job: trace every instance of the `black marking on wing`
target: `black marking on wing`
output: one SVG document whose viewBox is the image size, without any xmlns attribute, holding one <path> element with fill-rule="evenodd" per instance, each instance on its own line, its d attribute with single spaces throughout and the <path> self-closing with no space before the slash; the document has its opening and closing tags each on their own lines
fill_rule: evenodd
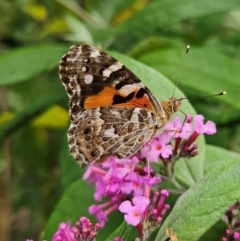
<svg viewBox="0 0 240 241">
<path fill-rule="evenodd" d="M 112 103 L 113 105 L 118 104 L 126 103 L 134 97 L 135 92 L 131 92 L 128 96 L 124 97 L 120 95 L 115 94 L 113 97 L 113 101 Z"/>
<path fill-rule="evenodd" d="M 117 90 L 121 89 L 122 87 L 129 84 L 129 83 L 125 81 L 122 81 L 118 83 L 115 87 Z"/>
<path fill-rule="evenodd" d="M 116 80 L 119 80 L 118 87 L 119 89 L 123 86 L 126 85 L 137 83 L 139 83 L 141 82 L 139 78 L 133 73 L 125 66 L 123 65 L 120 69 L 113 72 L 111 74 L 109 77 L 109 80 L 112 82 Z M 120 86 L 121 86 L 120 88 L 119 87 Z M 120 84 L 121 83 L 123 84 Z"/>
<path fill-rule="evenodd" d="M 142 98 L 145 93 L 147 93 L 145 89 L 141 88 L 142 89 L 139 89 L 136 95 L 136 98 Z"/>
</svg>

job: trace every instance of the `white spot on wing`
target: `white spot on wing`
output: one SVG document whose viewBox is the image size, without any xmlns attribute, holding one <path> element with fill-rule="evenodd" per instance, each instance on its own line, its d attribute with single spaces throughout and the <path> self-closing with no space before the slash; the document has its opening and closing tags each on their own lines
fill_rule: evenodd
<svg viewBox="0 0 240 241">
<path fill-rule="evenodd" d="M 99 51 L 96 49 L 92 48 L 91 50 L 90 57 L 95 58 L 101 55 Z"/>
<path fill-rule="evenodd" d="M 142 83 L 137 83 L 133 84 L 128 84 L 123 86 L 118 90 L 120 94 L 123 94 L 121 95 L 126 96 L 131 93 L 135 91 L 136 91 L 136 92 L 140 89 L 144 87 L 140 84 Z"/>
<path fill-rule="evenodd" d="M 135 108 L 135 109 L 132 113 L 130 120 L 130 122 L 134 123 L 138 123 L 139 122 L 138 119 L 138 114 L 140 113 L 139 108 Z"/>
<path fill-rule="evenodd" d="M 79 83 L 77 86 L 76 84 L 76 91 L 78 92 L 82 91 L 81 90 Z"/>
<path fill-rule="evenodd" d="M 112 72 L 113 71 L 108 70 L 110 69 L 105 69 L 103 72 L 103 76 L 105 77 L 109 77 Z"/>
<path fill-rule="evenodd" d="M 83 73 L 84 71 L 85 73 L 87 69 L 84 65 L 82 68 Z"/>
<path fill-rule="evenodd" d="M 85 83 L 87 84 L 91 84 L 93 80 L 93 76 L 91 75 L 85 75 L 84 80 Z"/>
<path fill-rule="evenodd" d="M 115 131 L 115 129 L 113 128 L 109 129 L 108 129 L 104 132 L 103 136 L 106 137 L 117 137 L 119 136 L 114 133 Z"/>
<path fill-rule="evenodd" d="M 71 58 L 70 61 L 74 62 L 78 59 L 79 59 L 80 56 L 82 52 L 82 46 L 78 46 L 77 49 L 78 47 L 78 51 L 74 50 L 74 53 L 77 54 L 73 57 L 75 58 Z M 73 46 L 70 48 L 70 52 L 72 49 L 73 47 L 73 49 L 77 46 Z"/>
<path fill-rule="evenodd" d="M 105 77 L 109 77 L 111 73 L 116 71 L 122 68 L 123 65 L 119 62 L 116 62 L 116 63 L 110 66 L 106 69 L 103 71 L 103 76 Z"/>
<path fill-rule="evenodd" d="M 122 64 L 120 62 L 116 62 L 116 63 L 108 67 L 110 68 L 107 68 L 113 72 L 118 70 L 122 68 Z"/>
</svg>

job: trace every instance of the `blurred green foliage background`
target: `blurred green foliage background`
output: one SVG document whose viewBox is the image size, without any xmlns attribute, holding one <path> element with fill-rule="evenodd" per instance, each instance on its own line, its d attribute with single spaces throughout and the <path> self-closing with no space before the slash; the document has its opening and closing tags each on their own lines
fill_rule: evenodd
<svg viewBox="0 0 240 241">
<path fill-rule="evenodd" d="M 68 153 L 66 134 L 69 123 L 67 105 L 68 99 L 58 76 L 58 65 L 62 55 L 66 53 L 72 44 L 86 43 L 104 49 L 109 49 L 126 54 L 156 69 L 175 83 L 184 57 L 184 52 L 187 44 L 192 45 L 185 64 L 179 87 L 187 96 L 197 112 L 216 122 L 219 131 L 215 136 L 206 138 L 208 143 L 240 153 L 240 13 L 240 0 L 221 1 L 215 0 L 130 0 L 126 1 L 120 0 L 71 0 L 67 1 L 61 0 L 50 1 L 36 0 L 0 0 L 0 6 L 0 97 L 0 135 L 1 141 L 0 166 L 1 188 L 0 199 L 1 240 L 24 240 L 28 237 L 38 238 L 63 191 L 83 171 L 75 168 L 75 163 Z M 203 96 L 215 94 L 224 90 L 228 92 L 226 96 L 214 98 L 200 98 Z M 75 174 L 60 178 L 65 174 L 70 172 Z M 66 163 L 60 160 L 71 160 Z M 172 92 L 165 95 L 171 96 Z"/>
</svg>

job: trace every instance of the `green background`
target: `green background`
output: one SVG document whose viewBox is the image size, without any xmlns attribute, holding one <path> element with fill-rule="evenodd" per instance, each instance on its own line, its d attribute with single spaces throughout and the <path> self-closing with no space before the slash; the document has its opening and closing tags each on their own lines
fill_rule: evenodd
<svg viewBox="0 0 240 241">
<path fill-rule="evenodd" d="M 30 238 L 40 241 L 45 229 L 45 236 L 49 241 L 57 228 L 59 222 L 71 220 L 75 222 L 80 215 L 87 215 L 87 207 L 94 202 L 91 189 L 80 178 L 84 170 L 80 169 L 68 152 L 66 134 L 69 124 L 68 109 L 68 98 L 58 76 L 58 65 L 62 55 L 67 53 L 70 45 L 84 43 L 106 50 L 132 70 L 153 92 L 159 100 L 164 100 L 172 95 L 175 82 L 182 71 L 176 97 L 188 96 L 188 100 L 184 101 L 180 109 L 186 113 L 200 113 L 217 124 L 217 133 L 199 141 L 200 156 L 189 161 L 183 159 L 176 167 L 176 178 L 186 187 L 192 187 L 181 198 L 157 235 L 155 240 L 164 240 L 165 229 L 172 227 L 177 234 L 179 241 L 198 240 L 220 240 L 225 231 L 225 224 L 219 219 L 225 210 L 239 198 L 239 159 L 231 159 L 239 157 L 240 147 L 240 21 L 240 0 L 219 1 L 215 0 L 156 0 L 152 1 L 142 0 L 113 0 L 52 1 L 28 0 L 1 0 L 0 5 L 0 140 L 1 145 L 0 160 L 0 224 L 0 232 L 4 241 L 14 240 L 18 241 Z M 99 240 L 103 240 L 121 223 L 122 217 L 116 214 L 110 217 L 109 223 L 114 223 L 114 227 L 108 226 L 99 233 Z M 228 91 L 224 97 L 202 98 L 223 91 Z M 191 48 L 182 67 L 186 47 L 189 43 Z M 173 207 L 178 196 L 173 196 L 169 201 Z M 203 205 L 196 201 L 201 193 Z M 211 185 L 206 185 L 212 180 Z"/>
</svg>

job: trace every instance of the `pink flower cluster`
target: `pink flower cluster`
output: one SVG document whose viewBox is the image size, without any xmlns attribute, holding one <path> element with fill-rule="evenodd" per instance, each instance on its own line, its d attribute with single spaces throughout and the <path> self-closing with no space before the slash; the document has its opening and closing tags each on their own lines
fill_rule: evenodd
<svg viewBox="0 0 240 241">
<path fill-rule="evenodd" d="M 226 236 L 222 238 L 222 241 L 226 241 L 231 240 L 236 241 L 240 241 L 240 201 L 239 201 L 229 208 L 225 214 L 228 228 L 226 230 Z"/>
<path fill-rule="evenodd" d="M 168 122 L 163 133 L 159 136 L 154 137 L 150 144 L 146 143 L 144 147 L 141 151 L 141 157 L 145 157 L 151 162 L 158 162 L 160 157 L 164 163 L 168 161 L 174 156 L 183 157 L 193 157 L 198 154 L 197 149 L 197 145 L 193 145 L 194 142 L 200 134 L 204 134 L 213 135 L 216 131 L 216 127 L 214 122 L 208 120 L 204 125 L 204 117 L 201 115 L 196 115 L 195 117 L 187 116 L 185 124 L 183 124 L 180 117 L 176 117 L 172 122 Z M 175 140 L 175 143 L 172 143 L 173 139 Z"/>
<path fill-rule="evenodd" d="M 107 220 L 108 215 L 115 210 L 118 210 L 124 214 L 124 218 L 127 223 L 138 227 L 139 238 L 152 232 L 147 232 L 156 228 L 162 220 L 163 216 L 170 207 L 170 206 L 164 202 L 168 195 L 167 190 L 162 190 L 160 195 L 156 190 L 151 199 L 151 187 L 159 184 L 161 180 L 159 176 L 154 175 L 152 169 L 149 176 L 149 168 L 141 168 L 136 165 L 139 164 L 139 160 L 135 155 L 134 157 L 122 159 L 120 160 L 114 157 L 109 158 L 107 161 L 100 165 L 90 164 L 84 176 L 85 179 L 89 179 L 90 183 L 95 183 L 95 192 L 94 196 L 97 201 L 101 201 L 103 197 L 107 197 L 111 200 L 100 204 L 95 204 L 89 207 L 89 212 L 95 215 L 99 223 L 100 227 L 104 226 Z M 142 229 L 147 226 L 147 230 Z M 144 225 L 146 223 L 149 225 Z"/>
<path fill-rule="evenodd" d="M 120 208 L 120 211 L 125 212 L 126 208 L 125 208 L 128 204 L 128 212 L 125 216 L 125 220 L 130 224 L 135 226 L 141 221 L 142 215 L 149 203 L 150 187 L 157 184 L 161 181 L 160 177 L 154 176 L 148 176 L 146 168 L 145 169 L 136 167 L 140 160 L 135 156 L 131 158 L 119 159 L 115 157 L 111 157 L 105 162 L 100 165 L 92 164 L 91 163 L 83 177 L 89 180 L 90 183 L 95 183 L 95 191 L 94 196 L 96 201 L 101 201 L 103 197 L 109 197 L 110 201 L 97 205 L 95 204 L 89 207 L 89 212 L 97 217 L 100 227 L 104 226 L 107 220 L 107 217 L 111 212 Z M 134 197 L 132 206 L 129 201 L 125 201 L 131 194 Z M 121 208 L 119 207 L 121 203 Z"/>
<path fill-rule="evenodd" d="M 149 226 L 148 231 L 159 226 L 163 216 L 169 208 L 169 205 L 165 204 L 165 200 L 168 195 L 167 190 L 162 190 L 160 196 L 158 191 L 154 193 L 151 200 L 151 188 L 158 185 L 161 181 L 160 175 L 156 174 L 150 166 L 146 167 L 146 158 L 150 162 L 158 162 L 160 157 L 164 163 L 170 162 L 174 158 L 175 161 L 182 156 L 190 158 L 198 154 L 197 149 L 197 145 L 192 144 L 200 134 L 214 134 L 216 130 L 215 124 L 209 120 L 205 125 L 203 116 L 198 115 L 193 118 L 188 116 L 184 125 L 179 117 L 168 123 L 163 133 L 159 136 L 154 137 L 150 143 L 146 143 L 141 151 L 135 155 L 129 158 L 119 159 L 115 156 L 111 156 L 102 164 L 91 163 L 84 175 L 84 179 L 88 179 L 90 183 L 95 184 L 95 190 L 94 197 L 96 201 L 101 201 L 103 197 L 108 197 L 109 201 L 99 204 L 95 204 L 89 207 L 89 212 L 95 215 L 98 220 L 100 227 L 104 226 L 107 220 L 107 216 L 116 209 L 124 214 L 125 221 L 130 225 L 137 226 L 140 236 L 144 235 L 144 231 L 141 227 Z M 143 224 L 147 222 L 148 226 Z"/>
<path fill-rule="evenodd" d="M 224 237 L 223 236 L 222 241 L 230 241 L 228 240 L 236 241 L 240 241 L 240 232 L 229 230 L 231 229 L 227 229 L 226 232 L 226 236 L 228 237 Z"/>
<path fill-rule="evenodd" d="M 99 225 L 98 223 L 94 225 L 93 225 L 89 219 L 85 217 L 81 217 L 72 228 L 70 222 L 64 223 L 60 223 L 59 228 L 52 238 L 52 241 L 95 241 L 99 229 Z M 28 239 L 25 241 L 33 241 L 32 239 Z"/>
</svg>

